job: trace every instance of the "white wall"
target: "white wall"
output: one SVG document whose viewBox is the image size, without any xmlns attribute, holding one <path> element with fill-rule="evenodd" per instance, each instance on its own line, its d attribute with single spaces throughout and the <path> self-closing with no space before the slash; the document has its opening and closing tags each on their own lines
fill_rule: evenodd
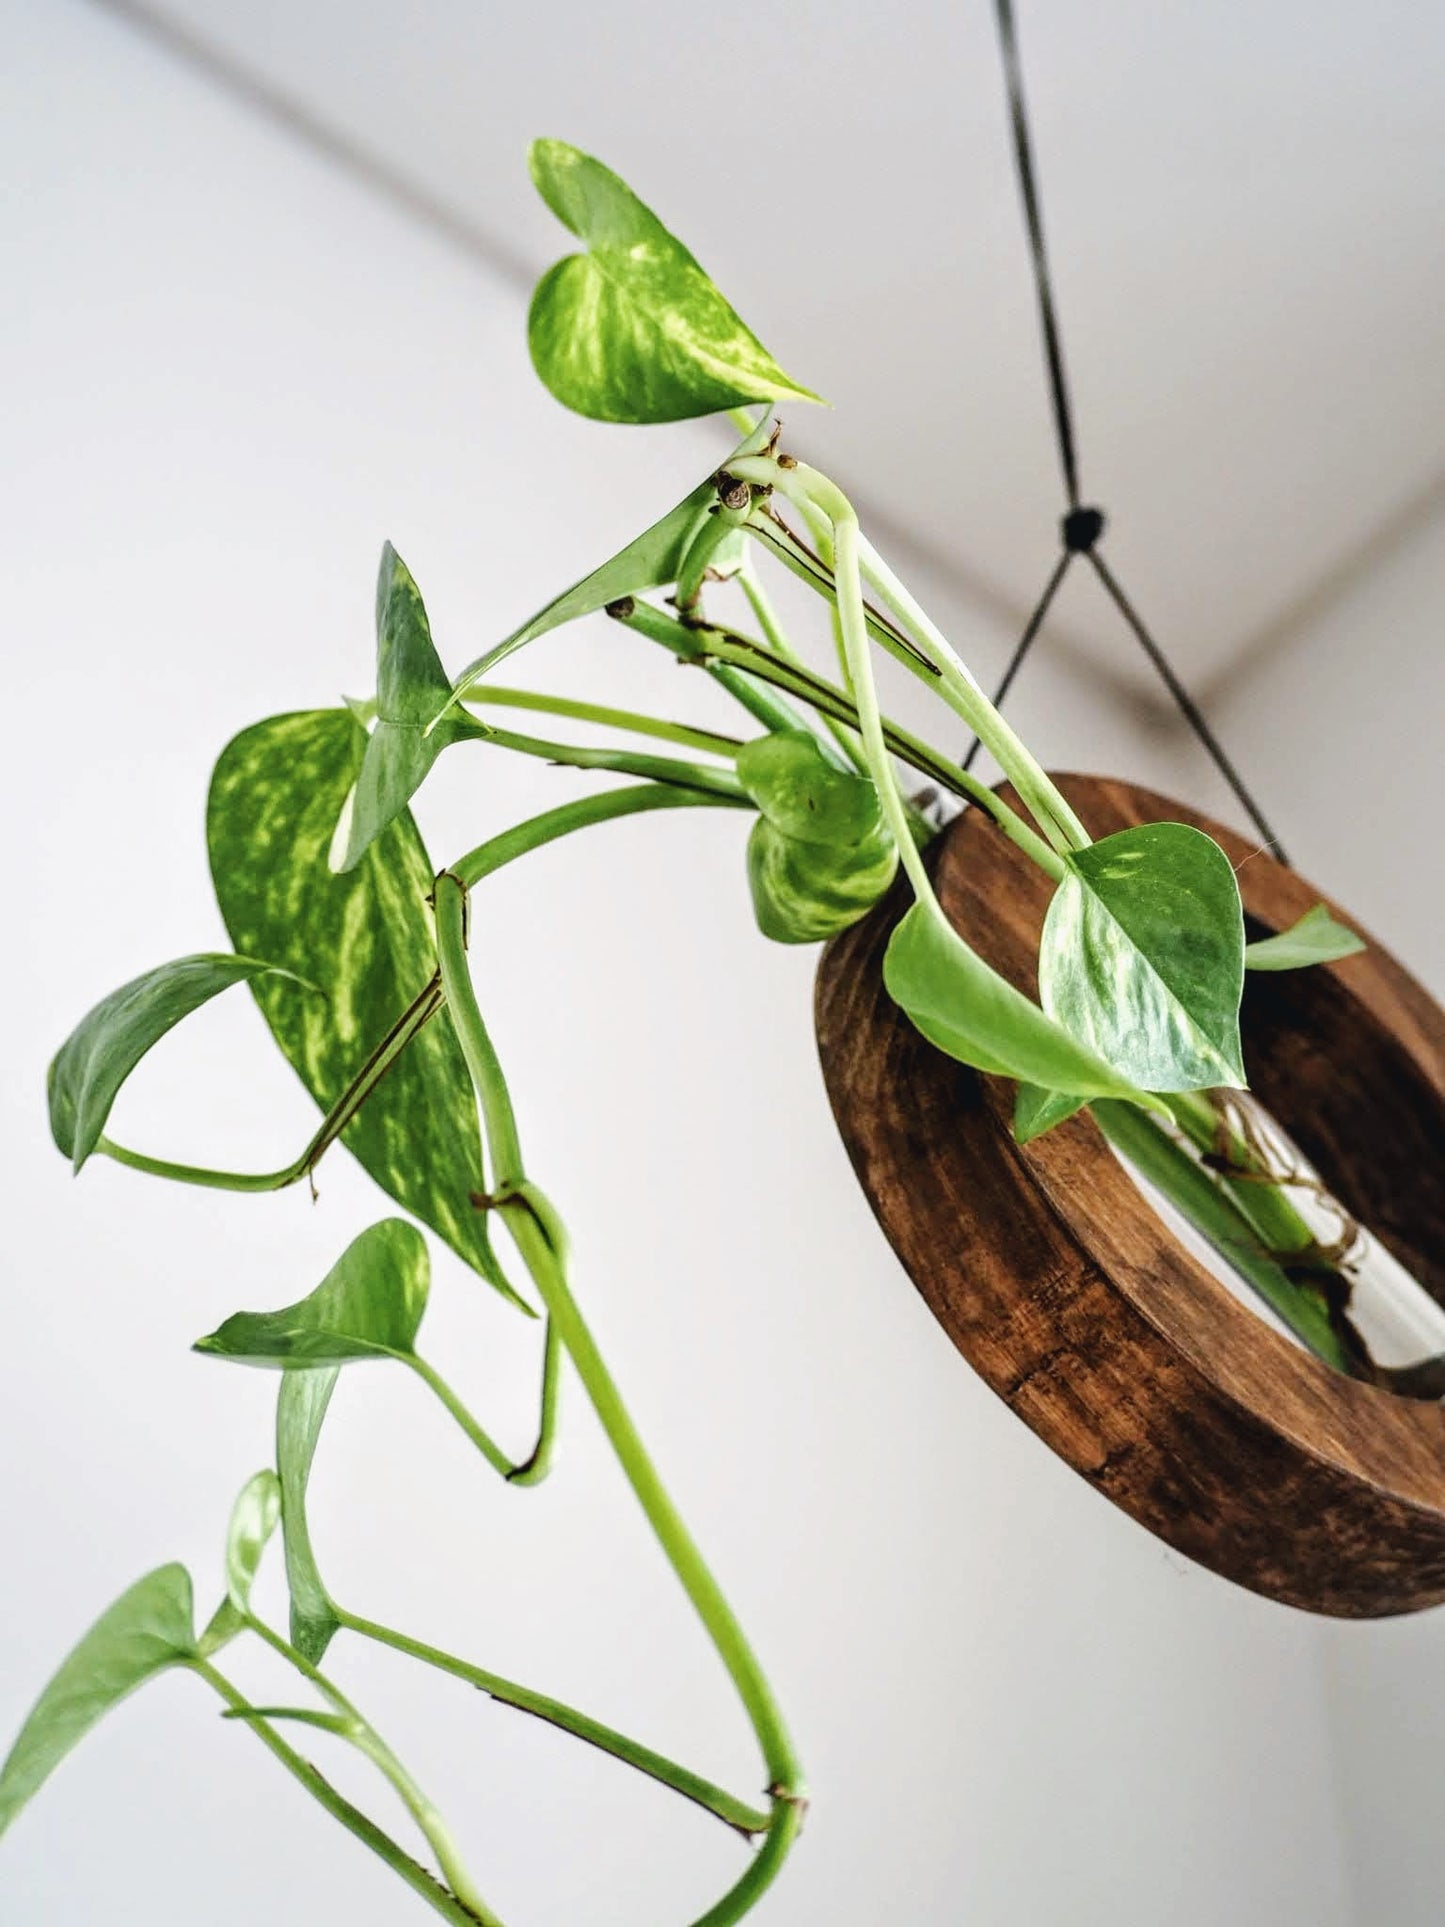
<svg viewBox="0 0 1445 1927">
<path fill-rule="evenodd" d="M 381 538 L 393 538 L 422 582 L 444 657 L 455 666 L 689 486 L 719 446 L 710 430 L 605 431 L 564 417 L 531 380 L 515 297 L 90 11 L 9 3 L 0 102 L 7 179 L 7 616 L 13 689 L 3 777 L 9 838 L 4 1154 L 10 1188 L 7 1341 L 0 1356 L 0 1532 L 10 1557 L 0 1611 L 0 1730 L 10 1731 L 69 1640 L 141 1569 L 180 1555 L 212 1598 L 229 1497 L 266 1456 L 274 1382 L 190 1356 L 187 1344 L 233 1309 L 299 1296 L 383 1202 L 340 1160 L 323 1170 L 321 1204 L 168 1190 L 98 1161 L 75 1185 L 46 1140 L 40 1091 L 48 1053 L 90 1001 L 147 964 L 223 941 L 204 872 L 200 812 L 209 765 L 227 736 L 256 717 L 369 685 L 371 579 Z M 572 1221 L 582 1292 L 642 1426 L 776 1678 L 808 1762 L 817 1804 L 795 1863 L 757 1918 L 820 1927 L 906 1920 L 921 1927 L 1346 1922 L 1348 1908 L 1316 1625 L 1183 1565 L 1064 1472 L 971 1376 L 927 1317 L 875 1230 L 829 1123 L 809 1036 L 810 955 L 765 946 L 749 927 L 737 820 L 696 815 L 620 825 L 501 877 L 478 903 L 475 956 L 536 1169 Z M 318 1548 L 342 1599 L 582 1703 L 746 1790 L 758 1777 L 745 1726 L 572 1386 L 563 1465 L 537 1494 L 500 1490 L 407 1384 L 377 1368 L 343 1384 L 314 1486 Z M 360 1927 L 418 1919 L 419 1905 L 307 1803 L 186 1678 L 147 1688 L 69 1763 L 0 1849 L 0 1918 L 33 1927 L 339 1919 Z M 484 1890 L 508 1922 L 675 1927 L 738 1872 L 738 1841 L 605 1761 L 462 1691 L 339 1648 L 336 1663 L 456 1819 Z M 121 1102 L 117 1133 L 158 1151 L 256 1165 L 302 1141 L 308 1106 L 238 993 L 170 1039 Z M 536 1337 L 441 1260 L 431 1344 L 509 1438 L 527 1426 Z M 438 860 L 574 788 L 571 776 L 458 751 L 428 797 L 424 824 Z M 1056 760 L 1169 776 L 1171 760 L 1096 694 L 1040 663 L 1018 714 Z M 602 622 L 539 649 L 527 676 L 719 715 L 690 680 Z M 925 584 L 985 670 L 1005 641 L 947 590 Z"/>
<path fill-rule="evenodd" d="M 1441 771 L 1438 732 L 1445 701 L 1445 652 L 1440 648 L 1445 595 L 1445 514 L 1422 517 L 1333 604 L 1288 638 L 1235 691 L 1221 718 L 1243 757 L 1264 772 L 1289 809 L 1279 826 L 1304 870 L 1351 907 L 1439 996 L 1445 995 L 1445 919 L 1441 913 Z M 1438 1920 L 1442 1867 L 1438 1793 L 1445 1728 L 1445 1616 L 1435 1613 L 1377 1625 L 1334 1627 L 1327 1634 L 1331 1715 L 1361 1919 L 1420 1927 Z"/>
</svg>

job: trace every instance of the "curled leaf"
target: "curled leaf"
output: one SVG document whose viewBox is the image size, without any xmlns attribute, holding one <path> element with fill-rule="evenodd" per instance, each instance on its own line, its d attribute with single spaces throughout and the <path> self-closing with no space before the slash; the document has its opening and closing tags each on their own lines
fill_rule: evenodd
<svg viewBox="0 0 1445 1927">
<path fill-rule="evenodd" d="M 761 811 L 748 840 L 748 875 L 756 919 L 763 934 L 777 942 L 823 941 L 861 918 L 890 886 L 897 867 L 897 852 L 883 819 L 874 787 L 867 779 L 834 767 L 811 732 L 786 730 L 770 733 L 744 746 L 737 758 L 738 779 Z"/>
<path fill-rule="evenodd" d="M 1290 928 L 1271 937 L 1247 944 L 1244 955 L 1246 969 L 1264 971 L 1285 971 L 1338 960 L 1364 951 L 1368 947 L 1355 932 L 1335 919 L 1322 902 L 1309 910 Z"/>
<path fill-rule="evenodd" d="M 557 399 L 584 416 L 616 422 L 649 423 L 682 420 L 754 401 L 819 399 L 787 376 L 715 287 L 700 265 L 613 171 L 561 140 L 534 141 L 528 159 L 535 187 L 561 222 L 587 244 L 587 252 L 567 256 L 544 274 L 533 295 L 528 322 L 529 348 L 538 374 Z"/>
<path fill-rule="evenodd" d="M 410 1358 L 429 1294 L 430 1274 L 426 1244 L 411 1224 L 391 1218 L 370 1227 L 353 1241 L 316 1289 L 300 1302 L 273 1312 L 237 1313 L 193 1347 L 199 1352 L 256 1366 L 286 1369 L 306 1369 L 373 1358 Z"/>
<path fill-rule="evenodd" d="M 444 748 L 458 739 L 478 732 L 466 717 L 450 717 L 436 730 L 427 728 L 450 699 L 450 684 L 433 643 L 425 608 L 414 579 L 389 542 L 383 548 L 376 593 L 377 646 L 375 724 L 368 735 L 357 780 L 344 805 L 330 857 L 333 870 L 352 871 L 379 835 L 405 810 Z"/>
<path fill-rule="evenodd" d="M 153 1675 L 196 1657 L 191 1582 L 184 1567 L 172 1563 L 155 1570 L 136 1583 L 108 1609 L 66 1658 L 34 1706 L 0 1771 L 0 1835 L 65 1757 L 107 1712 Z"/>
<path fill-rule="evenodd" d="M 282 1496 L 282 1527 L 290 1603 L 291 1642 L 311 1664 L 319 1664 L 341 1621 L 320 1576 L 310 1537 L 306 1497 L 315 1450 L 340 1368 L 335 1366 L 306 1371 L 288 1371 L 283 1375 L 277 1403 L 277 1464 Z"/>
<path fill-rule="evenodd" d="M 296 983 L 306 984 L 295 973 L 249 957 L 207 953 L 182 958 L 150 970 L 108 995 L 81 1020 L 50 1064 L 47 1083 L 50 1124 L 55 1143 L 79 1171 L 97 1145 L 120 1087 L 147 1053 L 173 1026 L 231 985 L 265 975 L 290 980 L 290 988 L 278 991 L 278 998 L 294 997 Z"/>
<path fill-rule="evenodd" d="M 1084 1096 L 1050 1090 L 1028 1083 L 1020 1083 L 1017 1089 L 1013 1122 L 1013 1135 L 1018 1144 L 1025 1145 L 1041 1137 L 1076 1114 L 1088 1100 Z"/>
<path fill-rule="evenodd" d="M 243 1616 L 249 1609 L 251 1591 L 262 1556 L 279 1520 L 281 1505 L 280 1482 L 275 1472 L 268 1468 L 256 1473 L 239 1494 L 231 1515 L 228 1530 L 225 1563 L 229 1603 Z"/>
</svg>

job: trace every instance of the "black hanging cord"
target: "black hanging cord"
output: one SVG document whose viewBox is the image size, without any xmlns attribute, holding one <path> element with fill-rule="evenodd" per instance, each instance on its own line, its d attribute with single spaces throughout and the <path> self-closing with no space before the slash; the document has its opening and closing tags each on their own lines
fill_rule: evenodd
<svg viewBox="0 0 1445 1927">
<path fill-rule="evenodd" d="M 1077 510 L 1080 505 L 1077 460 L 1072 415 L 1063 352 L 1044 233 L 1022 69 L 1011 0 L 996 0 L 996 12 L 1017 173 L 1027 228 L 1060 462 L 1069 510 Z"/>
<path fill-rule="evenodd" d="M 1107 523 L 1102 511 L 1081 502 L 1077 449 L 1059 322 L 1045 240 L 1042 209 L 1012 0 L 994 0 L 1018 180 L 1028 237 L 1057 445 L 1068 509 L 1060 524 L 1062 552 L 992 697 L 996 707 L 1003 702 L 1029 653 L 1075 554 L 1087 556 L 1111 600 L 1160 676 L 1180 710 L 1272 854 L 1282 862 L 1288 861 L 1280 842 L 1229 756 L 1096 548 Z M 975 736 L 965 756 L 964 767 L 971 767 L 981 744 Z"/>
<path fill-rule="evenodd" d="M 1204 716 L 1126 596 L 1119 582 L 1097 550 L 1091 550 L 1088 556 L 1104 588 L 1165 683 L 1180 710 L 1235 795 L 1250 816 L 1266 845 L 1281 862 L 1287 861 L 1279 840 Z"/>
<path fill-rule="evenodd" d="M 1010 660 L 993 694 L 993 706 L 998 709 L 1006 697 L 1040 630 L 1073 559 L 1071 552 L 1066 549 L 1057 561 L 1040 598 L 1021 635 Z M 965 771 L 970 770 L 981 747 L 981 739 L 975 736 L 963 760 L 962 766 Z"/>
</svg>

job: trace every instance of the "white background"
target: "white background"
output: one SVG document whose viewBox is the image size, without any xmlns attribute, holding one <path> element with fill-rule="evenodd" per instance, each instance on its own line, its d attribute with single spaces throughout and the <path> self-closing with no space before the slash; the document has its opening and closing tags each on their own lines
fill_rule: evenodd
<svg viewBox="0 0 1445 1927">
<path fill-rule="evenodd" d="M 153 1184 L 99 1161 L 73 1184 L 44 1131 L 44 1063 L 87 1004 L 150 963 L 224 942 L 203 865 L 204 783 L 223 741 L 256 717 L 369 688 L 375 555 L 390 536 L 419 578 L 445 661 L 456 667 L 678 497 L 718 456 L 716 430 L 610 431 L 564 416 L 530 376 L 518 292 L 98 11 L 8 0 L 0 107 L 6 193 L 6 611 L 13 688 L 4 775 L 13 935 L 6 950 L 7 1341 L 0 1361 L 1 1729 L 10 1732 L 68 1642 L 142 1569 L 184 1557 L 209 1611 L 230 1495 L 267 1456 L 274 1381 L 189 1355 L 188 1344 L 231 1311 L 298 1297 L 384 1204 L 340 1159 L 323 1168 L 321 1197 L 228 1198 Z M 766 946 L 750 926 L 736 818 L 679 814 L 620 825 L 534 859 L 479 896 L 474 956 L 536 1170 L 571 1221 L 583 1299 L 649 1442 L 768 1663 L 795 1726 L 817 1800 L 803 1844 L 758 1918 L 808 1927 L 1257 1922 L 1423 1922 L 1438 1885 L 1434 1788 L 1445 1709 L 1438 1624 L 1329 1629 L 1186 1567 L 1068 1476 L 956 1359 L 880 1240 L 833 1133 L 812 1052 L 809 954 Z M 745 1724 L 571 1384 L 562 1465 L 538 1493 L 502 1490 L 409 1380 L 353 1371 L 340 1388 L 312 1489 L 322 1566 L 343 1601 L 582 1704 L 746 1792 L 758 1775 Z M 0 1848 L 0 1918 L 10 1927 L 330 1920 L 379 1927 L 422 1910 L 180 1677 L 147 1688 L 70 1761 Z M 1299 857 L 1439 985 L 1445 948 L 1434 907 L 1442 544 L 1427 524 L 1228 688 L 1216 711 L 1248 768 L 1264 768 Z M 481 1886 L 507 1923 L 666 1927 L 694 1918 L 740 1869 L 736 1838 L 615 1766 L 463 1689 L 338 1645 L 336 1665 L 453 1817 Z M 239 991 L 163 1045 L 116 1110 L 117 1134 L 159 1152 L 267 1168 L 303 1141 L 309 1106 Z M 1057 652 L 1030 671 L 1017 718 L 1050 761 L 1142 775 L 1219 807 L 1198 758 Z M 486 1418 L 517 1442 L 530 1424 L 536 1336 L 441 1256 L 428 1345 Z M 723 719 L 707 692 L 600 619 L 541 645 L 513 677 Z M 437 861 L 576 789 L 573 776 L 464 749 L 444 763 L 422 817 Z M 1007 615 L 954 573 L 923 571 L 917 583 L 983 674 L 1003 659 Z M 752 294 L 751 317 L 807 380 L 806 337 Z M 519 157 L 491 191 L 510 210 L 529 194 Z M 868 389 L 848 396 L 856 421 L 891 401 Z M 708 262 L 729 286 L 726 223 Z"/>
</svg>

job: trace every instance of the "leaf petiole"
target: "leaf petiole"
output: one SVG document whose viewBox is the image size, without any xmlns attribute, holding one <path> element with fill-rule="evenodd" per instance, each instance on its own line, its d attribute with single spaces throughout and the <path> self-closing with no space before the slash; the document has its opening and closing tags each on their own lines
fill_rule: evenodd
<svg viewBox="0 0 1445 1927">
<path fill-rule="evenodd" d="M 341 1718 L 336 1728 L 337 1735 L 365 1755 L 387 1779 L 430 1846 L 449 1889 L 471 1918 L 487 1927 L 501 1927 L 501 1923 L 477 1891 L 461 1859 L 456 1843 L 440 1814 L 399 1759 L 357 1707 L 322 1671 L 257 1615 L 249 1611 L 245 1615 L 249 1629 L 313 1685 Z"/>
<path fill-rule="evenodd" d="M 469 1684 L 500 1703 L 529 1714 L 605 1752 L 697 1804 L 740 1833 L 750 1837 L 767 1831 L 768 1815 L 648 1747 L 560 1701 L 506 1679 L 408 1635 L 337 1608 L 341 1625 L 351 1632 L 391 1648 Z"/>
<path fill-rule="evenodd" d="M 506 707 L 548 714 L 606 727 L 618 728 L 709 754 L 731 758 L 742 744 L 739 738 L 658 719 L 645 714 L 569 698 L 484 683 L 479 683 L 460 693 L 459 702 L 482 707 Z"/>
<path fill-rule="evenodd" d="M 454 1927 L 495 1927 L 495 1917 L 479 1913 L 438 1882 L 435 1876 L 341 1793 L 310 1763 L 285 1741 L 265 1718 L 251 1717 L 252 1708 L 237 1688 L 206 1659 L 189 1661 L 191 1670 L 201 1677 L 326 1811 L 388 1865 L 415 1892 Z"/>
</svg>

